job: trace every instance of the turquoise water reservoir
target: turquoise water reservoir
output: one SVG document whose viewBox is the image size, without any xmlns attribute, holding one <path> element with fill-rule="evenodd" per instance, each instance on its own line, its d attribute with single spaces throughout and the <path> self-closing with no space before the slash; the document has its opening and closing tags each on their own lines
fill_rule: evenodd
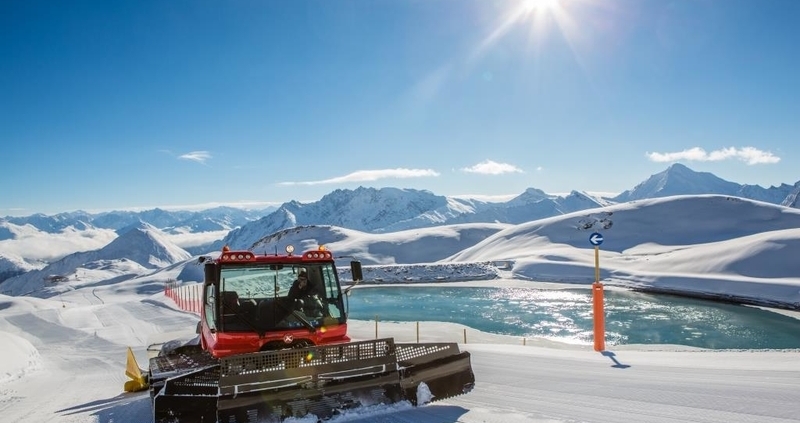
<svg viewBox="0 0 800 423">
<path fill-rule="evenodd" d="M 538 337 L 569 343 L 592 345 L 592 321 L 591 289 L 556 289 L 426 286 L 384 286 L 380 287 L 362 287 L 353 291 L 349 299 L 350 318 L 361 320 L 373 320 L 377 314 L 381 321 L 435 321 L 459 323 L 486 332 L 531 338 Z M 671 296 L 612 290 L 605 290 L 606 345 L 637 344 L 675 344 L 716 349 L 775 349 L 800 348 L 800 320 L 772 312 L 751 307 Z"/>
</svg>

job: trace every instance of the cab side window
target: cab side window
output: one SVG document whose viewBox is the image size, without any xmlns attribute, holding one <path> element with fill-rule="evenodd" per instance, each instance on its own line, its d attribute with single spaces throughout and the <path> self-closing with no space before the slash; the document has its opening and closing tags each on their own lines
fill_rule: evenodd
<svg viewBox="0 0 800 423">
<path fill-rule="evenodd" d="M 217 310 L 216 303 L 217 303 L 216 299 L 215 286 L 213 285 L 205 285 L 205 298 L 204 305 L 205 309 L 204 311 L 206 323 L 211 330 L 216 330 L 217 315 L 216 314 Z"/>
</svg>

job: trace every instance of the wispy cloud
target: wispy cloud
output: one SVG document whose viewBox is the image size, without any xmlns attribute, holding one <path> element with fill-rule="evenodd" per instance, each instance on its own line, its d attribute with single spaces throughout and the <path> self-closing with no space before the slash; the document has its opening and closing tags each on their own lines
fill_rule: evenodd
<svg viewBox="0 0 800 423">
<path fill-rule="evenodd" d="M 782 159 L 767 151 L 763 151 L 753 147 L 746 147 L 740 148 L 730 147 L 708 152 L 698 146 L 684 151 L 666 153 L 650 152 L 646 153 L 647 157 L 652 161 L 657 162 L 672 162 L 680 160 L 697 161 L 720 161 L 734 159 L 745 162 L 749 165 L 777 163 Z"/>
<path fill-rule="evenodd" d="M 425 177 L 434 177 L 439 176 L 439 173 L 430 169 L 416 169 L 396 168 L 394 169 L 360 170 L 343 176 L 322 180 L 314 181 L 282 182 L 278 185 L 316 185 L 373 181 L 392 178 L 399 179 L 403 179 Z"/>
<path fill-rule="evenodd" d="M 178 158 L 184 160 L 188 160 L 197 162 L 201 164 L 205 164 L 207 160 L 211 158 L 211 154 L 207 151 L 194 151 L 179 156 Z"/>
<path fill-rule="evenodd" d="M 498 163 L 491 160 L 487 160 L 470 167 L 462 168 L 461 170 L 468 173 L 474 173 L 492 175 L 497 175 L 509 173 L 524 173 L 523 170 L 513 165 L 505 163 Z"/>
</svg>

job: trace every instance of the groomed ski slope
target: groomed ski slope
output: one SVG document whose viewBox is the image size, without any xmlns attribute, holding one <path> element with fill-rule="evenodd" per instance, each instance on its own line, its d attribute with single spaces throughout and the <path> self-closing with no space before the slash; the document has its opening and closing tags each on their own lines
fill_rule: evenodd
<svg viewBox="0 0 800 423">
<path fill-rule="evenodd" d="M 531 342 L 523 346 L 518 338 L 481 333 L 468 328 L 468 344 L 461 347 L 472 352 L 477 384 L 472 393 L 415 409 L 406 404 L 370 409 L 337 417 L 332 422 L 504 423 L 515 422 L 755 422 L 797 422 L 800 399 L 800 351 L 719 351 L 695 350 L 678 346 L 624 346 L 602 354 L 585 347 Z M 150 399 L 147 393 L 122 393 L 126 346 L 132 346 L 140 364 L 144 363 L 149 342 L 193 335 L 197 316 L 177 310 L 160 294 L 149 296 L 114 294 L 117 302 L 94 305 L 23 298 L 2 297 L 4 319 L 0 319 L 0 343 L 17 346 L 0 351 L 5 373 L 0 379 L 0 410 L 4 421 L 26 422 L 115 423 L 139 423 L 151 421 Z M 464 328 L 459 325 L 425 322 L 422 341 L 460 341 Z M 414 341 L 414 325 L 380 322 L 380 336 L 394 336 L 398 342 Z M 350 334 L 357 339 L 369 339 L 375 336 L 374 322 L 352 321 Z M 315 421 L 311 418 L 294 421 Z"/>
</svg>

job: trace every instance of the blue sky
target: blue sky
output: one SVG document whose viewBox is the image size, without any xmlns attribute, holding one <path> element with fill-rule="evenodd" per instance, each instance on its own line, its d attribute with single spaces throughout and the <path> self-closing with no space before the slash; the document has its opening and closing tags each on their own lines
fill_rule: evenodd
<svg viewBox="0 0 800 423">
<path fill-rule="evenodd" d="M 4 157 L 0 172 L 0 215 L 224 204 L 314 201 L 336 189 L 354 189 L 359 186 L 427 189 L 441 195 L 516 195 L 532 187 L 556 194 L 572 190 L 622 192 L 677 161 L 741 184 L 776 185 L 800 181 L 800 66 L 798 16 L 800 2 L 793 0 L 575 0 L 494 1 L 458 0 L 366 1 L 73 1 L 69 2 L 9 1 L 0 3 L 0 141 Z"/>
</svg>

